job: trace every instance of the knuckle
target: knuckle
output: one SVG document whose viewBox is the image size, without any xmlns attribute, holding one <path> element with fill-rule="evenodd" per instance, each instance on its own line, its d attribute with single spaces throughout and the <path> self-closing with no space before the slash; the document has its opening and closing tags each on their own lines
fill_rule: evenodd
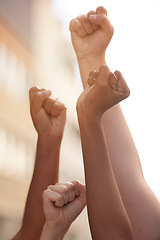
<svg viewBox="0 0 160 240">
<path fill-rule="evenodd" d="M 58 182 L 54 185 L 62 185 L 62 183 L 60 182 Z"/>
<path fill-rule="evenodd" d="M 61 207 L 63 205 L 64 199 L 63 195 L 59 195 L 56 200 L 56 204 Z"/>
<path fill-rule="evenodd" d="M 69 191 L 74 191 L 75 187 L 73 183 L 69 183 L 68 188 Z"/>
<path fill-rule="evenodd" d="M 30 88 L 29 93 L 29 94 L 33 94 L 38 91 L 38 87 L 34 86 Z"/>
<path fill-rule="evenodd" d="M 96 72 L 97 71 L 94 70 L 90 71 L 89 76 L 95 74 Z"/>
<path fill-rule="evenodd" d="M 130 96 L 131 93 L 129 87 L 128 89 L 127 96 Z"/>
<path fill-rule="evenodd" d="M 60 201 L 58 202 L 63 201 L 64 198 L 62 194 L 59 194 L 58 198 L 57 196 L 57 201 Z"/>
<path fill-rule="evenodd" d="M 100 67 L 100 71 L 105 71 L 109 70 L 108 66 L 104 64 L 103 63 Z"/>
<path fill-rule="evenodd" d="M 88 20 L 88 16 L 83 14 L 84 15 L 80 15 L 76 18 L 80 21 L 87 21 Z"/>
<path fill-rule="evenodd" d="M 99 8 L 98 6 L 96 10 L 97 12 L 98 13 L 99 13 L 107 15 L 107 11 L 103 6 L 99 6 Z"/>
<path fill-rule="evenodd" d="M 30 87 L 29 94 L 30 95 L 31 95 L 33 90 L 33 86 L 31 89 Z"/>
<path fill-rule="evenodd" d="M 72 28 L 75 23 L 75 19 L 72 19 L 70 22 L 69 26 L 69 30 L 72 31 Z"/>
<path fill-rule="evenodd" d="M 53 189 L 54 185 L 50 185 L 46 188 L 49 189 L 51 189 L 49 190 Z"/>
<path fill-rule="evenodd" d="M 123 78 L 122 73 L 120 71 L 116 70 L 114 73 L 115 75 L 118 79 Z"/>
<path fill-rule="evenodd" d="M 96 11 L 92 10 L 90 11 L 89 11 L 87 15 L 89 16 L 90 15 L 95 15 L 96 13 Z"/>
<path fill-rule="evenodd" d="M 45 191 L 44 189 L 42 196 L 44 200 L 48 195 L 49 191 L 49 190 L 50 189 L 46 189 Z"/>
<path fill-rule="evenodd" d="M 112 36 L 114 33 L 114 28 L 112 24 L 110 24 L 110 30 Z"/>
<path fill-rule="evenodd" d="M 63 195 L 67 193 L 68 193 L 68 188 L 69 187 L 65 186 L 63 188 Z"/>
<path fill-rule="evenodd" d="M 104 14 L 100 14 L 96 16 L 98 17 L 100 21 L 106 21 L 107 20 L 107 16 Z"/>
</svg>

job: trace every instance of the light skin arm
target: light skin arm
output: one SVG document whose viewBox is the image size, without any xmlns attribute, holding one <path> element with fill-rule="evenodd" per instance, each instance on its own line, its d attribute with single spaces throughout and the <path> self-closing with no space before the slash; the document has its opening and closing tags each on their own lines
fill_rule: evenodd
<svg viewBox="0 0 160 240">
<path fill-rule="evenodd" d="M 158 200 L 147 184 L 143 176 L 141 165 L 138 153 L 133 140 L 125 119 L 122 112 L 119 103 L 104 113 L 102 121 L 105 137 L 113 170 L 121 196 L 129 217 L 137 240 L 151 240 L 160 238 L 160 231 L 159 227 L 160 223 L 160 205 Z M 76 54 L 79 65 L 83 86 L 86 87 L 87 83 L 88 73 L 92 70 L 98 70 L 101 64 L 105 63 L 105 51 L 111 39 L 113 33 L 112 26 L 103 16 L 103 23 L 88 17 L 88 21 L 99 25 L 99 29 L 89 34 L 86 30 L 85 38 L 81 34 L 82 29 L 86 29 L 86 21 L 81 20 L 77 28 L 73 20 L 71 21 L 70 28 L 72 41 Z M 91 14 L 105 14 L 105 10 L 101 7 Z M 87 41 L 88 45 L 83 44 Z M 134 210 L 138 208 L 138 212 Z M 98 53 L 95 55 L 95 50 Z M 107 35 L 110 39 L 106 38 Z M 92 50 L 94 45 L 94 51 Z"/>
<path fill-rule="evenodd" d="M 52 228 L 54 227 L 51 227 L 45 224 L 43 228 L 42 233 L 40 240 L 63 240 L 64 238 L 63 234 L 60 233 L 62 232 L 59 232 L 54 229 Z"/>
<path fill-rule="evenodd" d="M 45 215 L 46 220 L 45 223 L 40 240 L 59 240 L 63 239 L 65 234 L 69 228 L 71 224 L 77 217 L 81 212 L 85 206 L 86 205 L 86 201 L 85 186 L 79 182 L 77 181 L 72 181 L 74 182 L 58 183 L 55 185 L 51 185 L 44 191 L 43 196 L 43 207 Z"/>
<path fill-rule="evenodd" d="M 129 95 L 129 90 L 122 76 L 116 78 L 110 71 L 107 66 L 102 66 L 98 75 L 93 71 L 90 75 L 91 79 L 89 80 L 91 85 L 92 78 L 96 80 L 95 84 L 85 90 L 81 95 L 77 103 L 77 110 L 81 135 L 84 163 L 86 183 L 87 205 L 91 232 L 93 240 L 104 239 L 108 239 L 112 240 L 125 239 L 132 240 L 133 238 L 131 226 L 120 195 L 112 169 L 107 149 L 103 130 L 101 122 L 102 116 L 104 112 L 121 100 L 125 98 Z"/>
<path fill-rule="evenodd" d="M 110 42 L 114 32 L 114 29 L 107 16 L 107 11 L 102 7 L 98 7 L 95 11 L 91 11 L 85 15 L 81 15 L 75 19 L 71 20 L 69 28 L 70 29 L 72 42 L 76 55 L 79 66 L 82 82 L 84 89 L 87 85 L 87 79 L 90 71 L 94 70 L 99 71 L 99 69 L 102 64 L 106 64 L 105 57 L 105 51 Z"/>
<path fill-rule="evenodd" d="M 38 89 L 37 87 L 33 87 L 29 92 L 30 102 L 30 108 L 32 120 L 38 135 L 36 157 L 34 170 L 27 198 L 26 203 L 22 225 L 20 230 L 12 240 L 29 240 L 35 240 L 39 239 L 44 223 L 45 219 L 43 211 L 42 194 L 49 184 L 55 184 L 58 180 L 59 158 L 60 147 L 66 120 L 66 108 L 63 103 L 56 99 L 50 97 L 52 91 L 47 91 L 44 89 Z"/>
</svg>

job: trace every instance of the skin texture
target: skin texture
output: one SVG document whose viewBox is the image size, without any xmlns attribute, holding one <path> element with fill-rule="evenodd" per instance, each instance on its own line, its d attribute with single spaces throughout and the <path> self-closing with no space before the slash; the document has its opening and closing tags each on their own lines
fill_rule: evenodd
<svg viewBox="0 0 160 240">
<path fill-rule="evenodd" d="M 101 65 L 99 73 L 93 72 L 90 73 L 88 81 L 89 85 L 80 96 L 77 102 L 77 111 L 80 129 L 83 153 L 84 164 L 86 185 L 87 201 L 87 206 L 92 239 L 96 240 L 101 239 L 108 239 L 112 240 L 119 239 L 127 239 L 133 240 L 132 228 L 122 201 L 112 169 L 103 131 L 101 119 L 102 120 L 103 113 L 120 101 L 128 97 L 130 93 L 129 89 L 124 80 L 120 72 L 116 72 L 116 75 L 112 74 L 106 65 Z M 94 78 L 94 83 L 92 82 L 92 78 Z"/>
<path fill-rule="evenodd" d="M 55 185 L 51 185 L 44 191 L 43 196 L 43 207 L 45 215 L 46 220 L 42 233 L 40 240 L 60 240 L 62 239 L 72 223 L 82 211 L 86 204 L 86 199 L 85 186 L 79 182 L 77 181 L 72 181 L 74 182 L 58 183 Z"/>
<path fill-rule="evenodd" d="M 11 239 L 16 240 L 36 240 L 40 237 L 45 220 L 44 213 L 43 214 L 42 195 L 43 191 L 47 188 L 48 185 L 57 183 L 58 179 L 59 161 L 59 155 L 62 138 L 66 120 L 66 109 L 65 105 L 58 100 L 53 97 L 50 90 L 40 89 L 36 87 L 32 87 L 29 92 L 30 104 L 30 110 L 33 123 L 38 135 L 36 157 L 34 170 L 28 194 L 23 219 L 22 226 L 18 233 Z"/>
<path fill-rule="evenodd" d="M 112 168 L 123 203 L 126 210 L 132 226 L 136 240 L 156 240 L 160 238 L 160 204 L 155 195 L 149 187 L 144 178 L 138 153 L 130 132 L 122 112 L 119 103 L 104 113 L 102 119 L 102 124 L 105 137 L 106 146 L 107 146 Z M 80 16 L 78 18 L 71 20 L 70 26 L 71 38 L 79 66 L 81 77 L 84 88 L 87 88 L 87 78 L 91 70 L 99 71 L 100 66 L 106 63 L 105 58 L 105 52 L 114 32 L 113 27 L 107 17 L 107 11 L 102 7 L 98 7 L 96 11 L 92 11 L 85 15 L 85 18 Z M 92 31 L 89 32 L 86 30 L 87 20 L 92 27 Z M 97 18 L 91 17 L 91 15 L 97 15 Z M 75 21 L 80 21 L 76 25 Z M 81 34 L 82 30 L 84 34 Z"/>
</svg>

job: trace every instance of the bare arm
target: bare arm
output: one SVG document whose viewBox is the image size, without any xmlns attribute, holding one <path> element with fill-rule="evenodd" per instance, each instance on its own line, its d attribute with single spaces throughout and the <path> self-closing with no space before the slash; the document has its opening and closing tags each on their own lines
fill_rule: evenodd
<svg viewBox="0 0 160 240">
<path fill-rule="evenodd" d="M 97 78 L 95 84 L 85 90 L 80 97 L 77 103 L 77 110 L 81 135 L 84 162 L 87 196 L 87 203 L 89 219 L 92 236 L 94 240 L 103 239 L 133 239 L 132 231 L 130 223 L 121 198 L 113 172 L 109 157 L 101 121 L 103 113 L 118 102 L 129 95 L 129 91 L 125 84 L 124 80 L 121 76 L 116 82 L 116 77 L 110 74 L 110 72 L 107 66 L 102 66 L 98 78 L 95 72 L 91 73 L 90 76 L 92 75 L 91 79 Z M 117 81 L 120 85 L 120 89 L 124 87 L 126 91 L 117 96 L 113 90 L 113 93 L 109 85 L 113 83 L 113 88 L 118 89 Z M 112 81 L 109 82 L 109 76 Z"/>
<path fill-rule="evenodd" d="M 89 219 L 92 236 L 93 240 L 104 239 L 125 239 L 127 236 L 127 239 L 132 239 L 131 227 L 129 221 L 128 217 L 125 211 L 118 189 L 111 166 L 108 155 L 106 151 L 106 145 L 103 130 L 100 121 L 91 116 L 89 117 L 95 120 L 89 120 L 85 121 L 79 120 L 83 153 L 85 173 L 87 192 L 87 202 Z M 83 130 L 87 128 L 87 131 Z"/>
<path fill-rule="evenodd" d="M 70 27 L 69 27 L 71 34 L 72 43 L 76 54 L 82 81 L 84 88 L 87 86 L 87 79 L 89 75 L 90 71 L 94 70 L 98 71 L 101 65 L 106 63 L 105 58 L 105 51 L 111 40 L 114 30 L 114 29 L 109 20 L 107 16 L 107 11 L 103 7 L 99 7 L 95 11 L 91 11 L 85 15 L 81 15 L 70 22 Z M 98 17 L 95 20 L 94 17 Z"/>
<path fill-rule="evenodd" d="M 123 202 L 131 222 L 137 240 L 146 240 L 158 239 L 160 236 L 159 224 L 160 226 L 160 203 L 152 191 L 147 184 L 143 176 L 141 165 L 138 153 L 130 132 L 122 112 L 119 103 L 117 105 L 108 110 L 103 116 L 102 123 L 109 154 L 111 161 L 112 167 Z M 81 20 L 79 26 L 76 28 L 73 24 L 73 29 L 72 26 L 73 22 L 71 20 L 71 27 L 70 27 L 73 45 L 77 56 L 77 60 L 79 64 L 83 86 L 86 87 L 87 83 L 88 74 L 91 70 L 95 70 L 99 69 L 100 65 L 105 62 L 105 51 L 109 43 L 107 36 L 111 38 L 113 31 L 111 25 L 103 16 L 104 21 L 95 20 L 88 18 L 88 21 L 99 25 L 99 29 L 89 34 L 86 30 L 86 36 L 82 38 L 80 29 L 86 29 L 86 21 Z M 105 14 L 105 10 L 101 8 L 93 14 Z M 83 45 L 87 38 L 88 40 L 88 45 Z M 76 40 L 81 39 L 78 44 L 76 46 Z M 98 54 L 94 54 L 96 50 Z M 94 53 L 93 51 L 93 47 L 94 45 Z"/>
<path fill-rule="evenodd" d="M 44 226 L 42 232 L 42 234 L 40 240 L 63 240 L 64 236 L 62 235 L 60 234 L 62 233 L 56 233 L 58 232 L 54 230 L 56 229 L 53 230 L 53 228 L 49 226 L 45 225 Z"/>
<path fill-rule="evenodd" d="M 30 90 L 30 100 L 31 114 L 33 122 L 38 134 L 37 147 L 35 164 L 34 171 L 28 194 L 23 220 L 22 227 L 13 240 L 29 240 L 35 240 L 39 239 L 44 223 L 45 219 L 43 211 L 42 196 L 43 191 L 51 184 L 55 184 L 58 180 L 59 158 L 60 147 L 64 128 L 66 119 L 66 109 L 64 105 L 57 100 L 49 98 L 51 91 L 45 92 L 45 90 L 40 90 L 35 87 Z"/>
</svg>

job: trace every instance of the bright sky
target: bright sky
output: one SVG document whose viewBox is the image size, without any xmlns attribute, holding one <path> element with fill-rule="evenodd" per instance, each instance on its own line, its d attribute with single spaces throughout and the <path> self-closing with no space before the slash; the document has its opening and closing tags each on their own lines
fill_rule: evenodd
<svg viewBox="0 0 160 240">
<path fill-rule="evenodd" d="M 139 153 L 145 177 L 150 186 L 160 199 L 160 115 L 160 74 L 159 72 L 160 66 L 160 1 L 158 0 L 106 0 L 82 0 L 78 1 L 72 0 L 54 0 L 54 5 L 57 10 L 56 14 L 61 17 L 64 28 L 64 34 L 70 41 L 68 28 L 70 20 L 78 15 L 87 13 L 89 10 L 93 10 L 100 5 L 104 6 L 108 12 L 108 16 L 114 27 L 115 31 L 114 36 L 106 53 L 106 60 L 108 65 L 112 71 L 119 70 L 122 72 L 131 90 L 131 96 L 125 101 L 121 105 L 128 124 Z"/>
</svg>

